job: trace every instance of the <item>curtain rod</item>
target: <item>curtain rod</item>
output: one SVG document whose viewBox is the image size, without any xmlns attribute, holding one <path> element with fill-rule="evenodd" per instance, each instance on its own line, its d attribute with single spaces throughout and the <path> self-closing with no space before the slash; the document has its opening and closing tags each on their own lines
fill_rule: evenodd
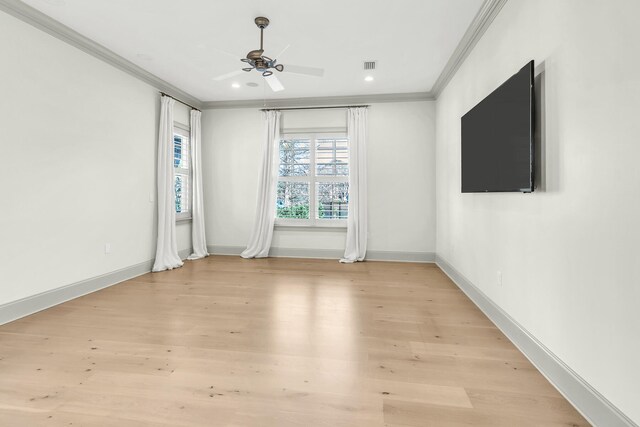
<svg viewBox="0 0 640 427">
<path fill-rule="evenodd" d="M 369 105 L 349 105 L 347 106 L 329 106 L 307 107 L 300 107 L 278 108 L 264 108 L 259 111 L 276 111 L 297 110 L 302 110 L 325 109 L 337 109 L 358 108 L 360 107 L 368 109 Z"/>
<path fill-rule="evenodd" d="M 187 103 L 176 98 L 161 91 L 160 90 L 160 94 L 163 96 L 166 96 L 173 99 L 178 102 L 184 105 L 189 107 L 194 110 L 198 111 L 202 111 L 201 110 Z"/>
</svg>

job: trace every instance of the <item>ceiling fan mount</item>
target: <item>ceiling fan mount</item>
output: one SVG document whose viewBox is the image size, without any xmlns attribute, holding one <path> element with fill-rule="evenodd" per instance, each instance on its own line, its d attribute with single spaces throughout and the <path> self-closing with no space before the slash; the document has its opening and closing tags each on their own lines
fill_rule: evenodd
<svg viewBox="0 0 640 427">
<path fill-rule="evenodd" d="M 270 22 L 268 18 L 264 17 L 256 17 L 254 20 L 255 24 L 259 27 L 258 28 L 262 29 L 266 28 L 269 24 Z"/>
</svg>

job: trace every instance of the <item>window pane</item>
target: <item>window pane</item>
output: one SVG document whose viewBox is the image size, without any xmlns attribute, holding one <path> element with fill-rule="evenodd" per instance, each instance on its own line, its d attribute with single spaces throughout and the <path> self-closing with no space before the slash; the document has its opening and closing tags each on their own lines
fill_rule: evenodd
<svg viewBox="0 0 640 427">
<path fill-rule="evenodd" d="M 176 173 L 174 177 L 175 203 L 176 213 L 184 213 L 189 211 L 189 202 L 188 197 L 189 193 L 188 184 L 188 175 L 184 174 Z"/>
<path fill-rule="evenodd" d="M 280 141 L 279 150 L 280 161 L 279 174 L 281 176 L 304 176 L 309 175 L 310 167 L 310 139 L 284 139 Z"/>
<path fill-rule="evenodd" d="M 189 170 L 190 166 L 189 151 L 189 137 L 178 134 L 173 134 L 174 180 L 175 208 L 177 214 L 183 214 L 189 212 L 189 184 L 190 177 Z"/>
<path fill-rule="evenodd" d="M 316 219 L 346 219 L 348 216 L 348 183 L 344 182 L 338 183 L 316 183 L 317 206 L 318 206 Z"/>
<path fill-rule="evenodd" d="M 174 134 L 174 167 L 177 168 L 189 169 L 189 160 L 188 156 L 189 150 L 189 139 L 186 137 L 180 135 Z"/>
<path fill-rule="evenodd" d="M 289 182 L 278 182 L 277 197 L 277 218 L 309 219 L 309 183 Z"/>
<path fill-rule="evenodd" d="M 349 172 L 348 163 L 348 146 L 346 138 L 318 138 L 316 141 L 316 174 L 320 176 L 348 176 Z"/>
</svg>

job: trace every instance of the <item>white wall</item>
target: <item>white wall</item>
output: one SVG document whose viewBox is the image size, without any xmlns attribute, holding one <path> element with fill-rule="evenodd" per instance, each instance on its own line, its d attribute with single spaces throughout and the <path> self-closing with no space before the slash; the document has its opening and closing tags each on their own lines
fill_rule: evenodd
<svg viewBox="0 0 640 427">
<path fill-rule="evenodd" d="M 155 202 L 149 202 L 150 193 L 155 198 L 155 152 L 159 103 L 158 91 L 150 86 L 11 16 L 0 12 L 0 54 L 3 64 L 0 82 L 0 143 L 3 161 L 0 177 L 5 184 L 0 215 L 0 304 L 12 301 L 151 260 L 155 254 Z M 106 256 L 103 245 L 109 242 L 113 252 Z"/>
<path fill-rule="evenodd" d="M 435 218 L 434 127 L 435 113 L 434 102 L 382 103 L 371 105 L 369 115 L 368 176 L 369 182 L 369 249 L 381 251 L 432 253 L 435 248 Z M 205 198 L 207 217 L 207 243 L 216 246 L 246 246 L 254 218 L 260 164 L 263 122 L 258 108 L 246 109 L 224 109 L 206 110 L 203 115 L 203 159 Z M 272 247 L 343 250 L 346 232 L 342 230 L 294 230 L 278 228 L 274 233 Z M 346 112 L 342 110 L 307 110 L 301 111 L 283 112 L 283 128 L 341 127 L 346 129 Z"/>
<path fill-rule="evenodd" d="M 640 368 L 640 317 L 637 312 L 640 301 L 640 209 L 639 184 L 640 86 L 640 28 L 636 22 L 640 12 L 640 2 L 633 0 L 600 1 L 596 0 L 509 0 L 437 101 L 437 252 L 635 422 L 640 422 Z M 532 58 L 544 68 L 544 149 L 545 188 L 532 194 L 460 194 L 460 117 Z M 497 286 L 497 270 L 503 273 L 503 287 Z"/>
</svg>

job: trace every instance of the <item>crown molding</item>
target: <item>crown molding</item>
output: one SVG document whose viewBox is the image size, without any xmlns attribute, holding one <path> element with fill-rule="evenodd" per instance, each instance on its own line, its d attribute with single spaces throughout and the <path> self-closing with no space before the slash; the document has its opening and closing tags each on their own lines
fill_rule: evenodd
<svg viewBox="0 0 640 427">
<path fill-rule="evenodd" d="M 438 78 L 431 89 L 433 96 L 437 99 L 477 43 L 505 4 L 508 0 L 485 0 L 480 9 L 476 15 Z"/>
<path fill-rule="evenodd" d="M 32 7 L 18 0 L 0 0 L 0 10 L 53 36 L 64 42 L 77 48 L 129 74 L 167 94 L 185 101 L 200 108 L 202 102 L 198 99 L 147 71 L 99 44 Z"/>
<path fill-rule="evenodd" d="M 228 101 L 210 101 L 201 103 L 203 109 L 256 108 L 314 107 L 332 105 L 330 106 L 348 105 L 368 103 L 405 102 L 428 101 L 435 100 L 434 96 L 429 92 L 415 92 L 411 93 L 400 93 L 384 94 L 341 96 L 271 99 L 264 100 L 262 99 Z"/>
</svg>

